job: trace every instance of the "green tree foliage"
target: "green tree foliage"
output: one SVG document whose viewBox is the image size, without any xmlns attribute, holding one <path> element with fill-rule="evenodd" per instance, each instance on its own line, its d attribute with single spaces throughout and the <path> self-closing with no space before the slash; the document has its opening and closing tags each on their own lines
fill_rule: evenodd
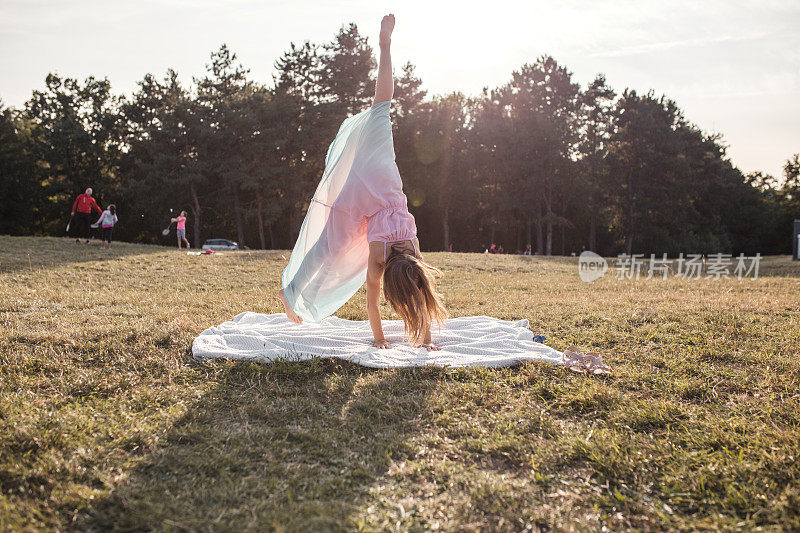
<svg viewBox="0 0 800 533">
<path fill-rule="evenodd" d="M 354 23 L 341 28 L 333 41 L 323 46 L 323 50 L 318 67 L 319 94 L 322 100 L 331 103 L 337 108 L 342 108 L 347 113 L 357 113 L 370 105 L 374 94 L 374 82 L 372 75 L 376 67 L 373 51 L 366 38 L 360 35 Z"/>
<path fill-rule="evenodd" d="M 35 154 L 44 174 L 40 190 L 34 193 L 51 199 L 41 207 L 44 231 L 61 234 L 69 211 L 65 206 L 88 187 L 92 187 L 98 202 L 110 202 L 117 185 L 116 168 L 123 138 L 119 110 L 122 99 L 111 94 L 110 82 L 89 77 L 82 83 L 75 79 L 49 74 L 45 80 L 46 90 L 35 91 L 26 105 L 25 114 L 35 125 L 32 136 Z"/>
<path fill-rule="evenodd" d="M 759 196 L 757 204 L 764 212 L 759 212 L 759 226 L 755 228 L 749 228 L 751 232 L 746 233 L 742 230 L 748 239 L 758 239 L 758 242 L 751 245 L 759 250 L 764 250 L 768 253 L 788 253 L 791 249 L 790 239 L 794 220 L 800 219 L 800 154 L 795 154 L 784 163 L 782 178 L 778 178 L 758 172 L 748 175 L 746 179 Z M 753 206 L 747 205 L 749 209 L 754 210 Z"/>
<path fill-rule="evenodd" d="M 579 96 L 580 112 L 579 151 L 580 157 L 577 170 L 581 178 L 578 184 L 579 196 L 585 199 L 585 209 L 578 208 L 574 211 L 577 216 L 571 220 L 579 225 L 588 224 L 588 250 L 594 251 L 598 249 L 597 233 L 599 221 L 607 220 L 609 216 L 608 210 L 609 196 L 605 186 L 609 179 L 609 168 L 607 156 L 608 141 L 613 130 L 613 102 L 616 94 L 606 83 L 605 75 L 598 75 Z"/>
<path fill-rule="evenodd" d="M 122 227 L 137 240 L 152 241 L 159 235 L 153 230 L 167 225 L 170 219 L 184 209 L 191 214 L 194 243 L 197 247 L 201 243 L 203 208 L 211 195 L 205 193 L 209 180 L 208 164 L 200 158 L 199 147 L 204 135 L 204 125 L 200 118 L 198 105 L 189 92 L 179 83 L 177 72 L 169 70 L 163 80 L 159 81 L 149 74 L 139 83 L 139 89 L 122 108 L 122 115 L 127 126 L 126 151 L 121 159 L 121 192 L 131 215 Z"/>
<path fill-rule="evenodd" d="M 496 231 L 499 226 L 513 229 L 513 238 L 504 240 L 517 249 L 525 247 L 522 238 L 524 232 L 526 244 L 532 242 L 532 224 L 536 229 L 536 249 L 538 253 L 552 254 L 554 227 L 572 227 L 567 214 L 567 202 L 576 174 L 575 162 L 579 142 L 580 88 L 572 80 L 570 72 L 549 56 L 543 56 L 533 64 L 525 65 L 513 74 L 508 84 L 486 95 L 486 101 L 480 106 L 475 125 L 478 143 L 490 162 L 481 169 L 487 174 L 484 190 L 491 221 L 490 242 L 498 241 Z"/>
<path fill-rule="evenodd" d="M 421 101 L 408 97 L 409 93 L 404 90 L 405 115 L 399 116 L 397 130 L 403 142 L 397 144 L 406 150 L 398 164 L 404 176 L 404 183 L 411 207 L 416 215 L 419 234 L 424 239 L 438 249 L 446 249 L 454 239 L 453 230 L 455 213 L 464 213 L 469 203 L 466 193 L 470 190 L 467 145 L 468 118 L 469 100 L 459 92 L 436 98 L 423 106 Z"/>
<path fill-rule="evenodd" d="M 250 199 L 250 212 L 254 214 L 261 248 L 289 247 L 292 243 L 280 241 L 276 233 L 276 227 L 280 222 L 282 213 L 286 213 L 290 207 L 288 190 L 294 177 L 292 172 L 293 164 L 292 142 L 296 138 L 291 134 L 298 131 L 299 127 L 296 100 L 290 96 L 262 88 L 252 93 L 249 103 L 250 107 L 249 112 L 255 122 L 252 134 L 244 148 L 248 164 L 242 186 L 245 196 Z"/>
<path fill-rule="evenodd" d="M 410 62 L 396 71 L 393 117 L 396 157 L 424 249 L 481 250 L 496 242 L 508 251 L 523 250 L 529 242 L 541 254 L 578 252 L 585 248 L 607 255 L 622 253 L 786 253 L 788 249 L 791 220 L 800 217 L 800 162 L 797 154 L 787 161 L 781 178 L 754 172 L 745 176 L 731 164 L 722 137 L 707 134 L 687 120 L 677 103 L 665 96 L 625 89 L 618 95 L 600 74 L 582 88 L 566 67 L 545 55 L 513 72 L 508 82 L 471 99 L 459 93 L 429 96 Z M 0 232 L 62 234 L 74 196 L 91 186 L 102 203 L 116 202 L 121 217 L 117 235 L 126 240 L 172 243 L 159 233 L 180 210 L 189 212 L 190 237 L 198 247 L 205 238 L 226 237 L 260 248 L 291 248 L 323 168 L 326 151 L 343 119 L 368 107 L 373 99 L 375 62 L 369 40 L 352 24 L 343 26 L 329 43 L 293 45 L 275 62 L 276 76 L 267 83 L 255 82 L 226 45 L 213 52 L 204 76 L 185 87 L 172 69 L 160 80 L 148 73 L 129 97 L 112 95 L 109 80 L 90 77 L 81 82 L 51 74 L 21 110 L 0 108 Z"/>
<path fill-rule="evenodd" d="M 41 232 L 42 228 L 42 209 L 48 207 L 42 196 L 42 183 L 43 175 L 41 167 L 37 164 L 36 147 L 33 136 L 34 124 L 25 114 L 3 106 L 0 101 L 0 199 L 0 234 L 22 235 Z"/>
<path fill-rule="evenodd" d="M 783 190 L 786 196 L 787 206 L 794 215 L 800 216 L 800 154 L 794 154 L 791 158 L 787 160 L 784 166 L 784 185 Z"/>
<path fill-rule="evenodd" d="M 684 252 L 712 253 L 722 250 L 752 250 L 757 243 L 759 208 L 757 193 L 746 182 L 740 172 L 731 166 L 719 136 L 706 135 L 686 120 L 675 102 L 665 97 L 656 97 L 652 92 L 642 95 L 627 89 L 615 105 L 613 131 L 608 143 L 609 181 L 614 217 L 611 224 L 619 238 L 616 249 L 629 253 L 657 250 L 673 254 Z"/>
<path fill-rule="evenodd" d="M 216 52 L 212 53 L 205 77 L 197 81 L 198 91 L 197 97 L 198 111 L 204 132 L 199 145 L 200 156 L 212 178 L 218 181 L 227 207 L 220 214 L 216 224 L 225 227 L 232 216 L 238 241 L 242 246 L 246 244 L 244 220 L 245 215 L 242 203 L 242 188 L 252 167 L 252 154 L 247 151 L 257 128 L 251 105 L 254 87 L 247 77 L 249 71 L 236 62 L 236 56 L 225 44 Z"/>
</svg>

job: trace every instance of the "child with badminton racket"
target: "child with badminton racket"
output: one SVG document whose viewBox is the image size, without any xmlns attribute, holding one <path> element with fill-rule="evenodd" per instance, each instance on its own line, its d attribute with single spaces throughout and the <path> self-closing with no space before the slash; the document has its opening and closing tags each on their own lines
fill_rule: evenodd
<svg viewBox="0 0 800 533">
<path fill-rule="evenodd" d="M 178 248 L 182 248 L 182 243 L 185 243 L 186 248 L 190 248 L 189 242 L 186 238 L 186 226 L 187 214 L 185 210 L 180 213 L 178 217 L 171 218 L 171 222 L 176 222 L 177 224 L 176 229 Z"/>
</svg>

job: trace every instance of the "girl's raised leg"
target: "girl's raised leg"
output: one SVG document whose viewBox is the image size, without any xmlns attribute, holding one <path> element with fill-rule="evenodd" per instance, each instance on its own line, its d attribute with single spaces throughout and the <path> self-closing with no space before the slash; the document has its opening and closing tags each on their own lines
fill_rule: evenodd
<svg viewBox="0 0 800 533">
<path fill-rule="evenodd" d="M 381 24 L 379 39 L 380 54 L 379 59 L 378 73 L 374 98 L 373 105 L 384 101 L 390 101 L 393 96 L 393 78 L 390 49 L 391 41 L 391 37 L 395 23 L 395 18 L 392 13 L 383 17 Z"/>
</svg>

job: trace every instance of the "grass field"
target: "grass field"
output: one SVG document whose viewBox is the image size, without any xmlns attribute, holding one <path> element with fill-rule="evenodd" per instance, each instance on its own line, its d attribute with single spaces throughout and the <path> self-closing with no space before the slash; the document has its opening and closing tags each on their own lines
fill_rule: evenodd
<svg viewBox="0 0 800 533">
<path fill-rule="evenodd" d="M 763 260 L 760 279 L 617 281 L 611 275 L 590 285 L 579 282 L 575 259 L 428 253 L 426 258 L 446 273 L 440 284 L 452 316 L 486 314 L 505 319 L 525 318 L 558 349 L 573 345 L 602 351 L 615 373 L 600 379 L 541 364 L 505 369 L 375 371 L 332 360 L 274 364 L 194 363 L 189 353 L 192 340 L 200 331 L 246 310 L 269 313 L 281 310 L 274 296 L 288 252 L 241 252 L 201 258 L 161 247 L 118 244 L 109 253 L 64 239 L 0 237 L 0 530 L 447 530 L 697 530 L 799 530 L 800 518 L 800 265 L 782 257 Z M 337 314 L 345 318 L 367 319 L 361 293 Z"/>
</svg>

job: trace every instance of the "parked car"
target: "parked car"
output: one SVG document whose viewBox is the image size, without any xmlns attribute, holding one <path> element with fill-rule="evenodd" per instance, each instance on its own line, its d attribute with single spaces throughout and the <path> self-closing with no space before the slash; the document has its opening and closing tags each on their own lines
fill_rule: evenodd
<svg viewBox="0 0 800 533">
<path fill-rule="evenodd" d="M 205 241 L 202 247 L 203 250 L 238 250 L 242 249 L 238 243 L 230 240 L 224 239 L 210 239 Z"/>
</svg>

